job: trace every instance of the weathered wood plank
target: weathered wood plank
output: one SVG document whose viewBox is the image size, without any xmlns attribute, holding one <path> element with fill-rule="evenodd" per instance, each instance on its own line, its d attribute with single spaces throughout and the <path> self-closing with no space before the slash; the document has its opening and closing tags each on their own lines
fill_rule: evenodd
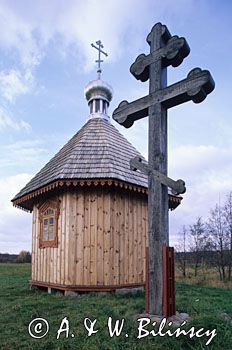
<svg viewBox="0 0 232 350">
<path fill-rule="evenodd" d="M 130 278 L 129 271 L 129 263 L 130 265 L 129 256 L 129 251 L 130 233 L 129 226 L 130 218 L 129 220 L 130 215 L 129 200 L 129 196 L 126 196 L 125 201 L 125 256 L 124 261 L 125 267 L 124 271 L 125 277 L 125 283 L 129 283 Z"/>
<path fill-rule="evenodd" d="M 111 215 L 110 213 L 112 220 L 111 228 L 112 242 L 113 243 L 112 250 L 113 259 L 112 260 L 112 274 L 113 278 L 112 283 L 118 285 L 119 283 L 119 236 L 120 232 L 121 212 L 121 201 L 120 194 L 119 194 L 114 190 L 111 195 Z"/>
<path fill-rule="evenodd" d="M 31 265 L 32 267 L 32 280 L 35 279 L 35 275 L 36 263 L 35 258 L 36 260 L 36 215 L 35 206 L 33 207 L 32 222 L 32 261 Z"/>
<path fill-rule="evenodd" d="M 158 315 L 162 315 L 162 290 L 163 277 L 162 254 L 162 245 L 168 245 L 168 190 L 166 186 L 161 185 L 159 181 L 155 179 L 152 175 L 148 175 L 148 216 L 149 220 L 148 225 L 149 255 L 149 292 L 149 312 Z M 167 110 L 160 103 L 154 105 L 149 108 L 149 134 L 148 161 L 151 168 L 167 176 Z M 150 66 L 150 72 L 149 91 L 151 94 L 159 91 L 167 85 L 166 76 L 167 74 L 166 69 L 162 69 L 162 61 L 160 60 Z M 156 26 L 152 32 L 150 46 L 151 52 L 161 47 L 162 43 L 162 36 L 160 26 Z"/>
<path fill-rule="evenodd" d="M 57 280 L 57 254 L 58 248 L 53 248 L 53 259 L 54 257 L 53 264 L 53 280 L 55 284 Z M 59 235 L 59 230 L 58 233 Z"/>
<path fill-rule="evenodd" d="M 67 201 L 66 194 L 63 194 L 62 199 L 62 204 L 61 202 L 62 210 L 61 208 L 62 212 L 61 230 L 62 228 L 61 235 L 61 257 L 60 261 L 61 279 L 61 284 L 65 284 L 65 258 L 66 254 L 65 249 L 66 231 L 66 203 Z"/>
<path fill-rule="evenodd" d="M 76 246 L 75 242 L 76 238 L 76 193 L 71 191 L 69 199 L 70 201 L 69 222 L 70 220 L 69 231 L 69 250 L 68 254 L 69 264 L 68 268 L 69 274 L 69 283 L 74 285 L 75 281 L 75 254 L 76 254 L 75 250 Z"/>
<path fill-rule="evenodd" d="M 69 273 L 69 258 L 70 240 L 69 242 L 70 236 L 70 194 L 68 191 L 66 194 L 66 211 L 65 230 L 65 284 L 71 284 Z"/>
<path fill-rule="evenodd" d="M 60 202 L 59 209 L 58 227 L 58 246 L 56 250 L 57 250 L 56 265 L 56 283 L 61 283 L 61 276 L 60 265 L 61 247 L 61 243 L 62 227 L 62 223 L 61 206 L 62 200 L 60 196 L 59 198 L 59 204 Z"/>
<path fill-rule="evenodd" d="M 52 275 L 53 277 L 52 271 L 53 273 L 53 267 L 51 263 L 52 259 L 52 251 L 51 247 L 49 247 L 44 249 L 44 253 L 46 261 L 45 263 L 46 269 L 47 279 L 48 281 L 52 281 Z"/>
<path fill-rule="evenodd" d="M 97 197 L 95 193 L 93 192 L 90 197 L 90 284 L 95 285 L 97 284 L 97 272 L 96 268 L 97 256 Z"/>
<path fill-rule="evenodd" d="M 34 276 L 33 280 L 38 280 L 38 264 L 39 254 L 38 250 L 39 244 L 38 228 L 39 222 L 38 214 L 38 210 L 36 206 L 34 206 L 35 218 L 35 245 L 34 243 L 35 249 L 35 261 Z"/>
<path fill-rule="evenodd" d="M 126 241 L 125 222 L 126 218 L 125 205 L 125 196 L 123 196 L 120 192 L 120 204 L 121 218 L 120 222 L 119 241 L 119 284 L 124 284 L 125 282 L 125 257 Z"/>
<path fill-rule="evenodd" d="M 138 249 L 137 258 L 137 271 L 136 276 L 137 274 L 137 278 L 136 282 L 143 282 L 143 273 L 142 254 L 142 214 L 141 216 L 142 208 L 142 201 L 140 197 L 138 195 L 137 198 L 137 240 L 137 245 Z"/>
<path fill-rule="evenodd" d="M 38 279 L 40 282 L 41 278 L 41 260 L 42 248 L 41 250 L 38 244 Z M 37 230 L 38 242 L 39 244 L 40 234 L 40 225 L 39 216 L 37 213 Z"/>
<path fill-rule="evenodd" d="M 85 209 L 84 216 L 85 223 L 84 226 L 84 252 L 84 284 L 89 285 L 90 283 L 90 235 L 90 195 L 89 191 L 86 191 L 84 199 L 84 211 Z"/>
<path fill-rule="evenodd" d="M 147 202 L 146 204 L 144 200 L 142 202 L 142 229 L 143 227 L 142 236 L 142 255 L 143 273 L 143 281 L 147 280 L 146 279 L 146 273 L 145 269 L 146 265 L 146 248 L 148 245 L 148 230 L 147 219 L 148 213 Z"/>
<path fill-rule="evenodd" d="M 83 284 L 84 264 L 84 252 L 83 254 L 84 249 L 83 245 L 84 241 L 84 236 L 85 230 L 84 225 L 85 227 L 84 210 L 84 191 L 80 190 L 77 195 L 77 207 L 76 228 L 77 232 L 76 247 L 76 284 L 81 285 Z"/>
<path fill-rule="evenodd" d="M 102 285 L 104 282 L 104 243 L 103 230 L 104 222 L 103 215 L 104 217 L 103 210 L 103 190 L 104 189 L 100 188 L 97 191 L 97 285 Z"/>
<path fill-rule="evenodd" d="M 104 195 L 103 210 L 103 223 L 104 248 L 104 281 L 106 285 L 112 284 L 111 283 L 111 269 L 110 267 L 112 262 L 111 261 L 111 237 L 110 208 L 110 194 L 108 190 Z"/>
<path fill-rule="evenodd" d="M 44 248 L 42 248 L 40 249 L 41 253 L 41 260 L 40 265 L 41 263 L 40 269 L 41 277 L 40 277 L 41 279 L 39 280 L 44 281 L 45 281 L 47 276 L 46 270 L 45 259 Z"/>
<path fill-rule="evenodd" d="M 136 196 L 133 194 L 132 198 L 133 208 L 133 217 L 134 227 L 133 231 L 134 235 L 133 240 L 134 247 L 133 256 L 133 282 L 131 283 L 137 283 L 138 281 L 139 270 L 138 263 L 138 209 L 137 207 L 138 205 Z"/>
</svg>

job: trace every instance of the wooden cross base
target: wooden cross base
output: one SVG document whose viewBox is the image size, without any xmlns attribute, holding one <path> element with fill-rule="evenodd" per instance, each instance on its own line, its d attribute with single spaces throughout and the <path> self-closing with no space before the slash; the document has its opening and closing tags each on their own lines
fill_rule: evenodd
<svg viewBox="0 0 232 350">
<path fill-rule="evenodd" d="M 176 314 L 175 293 L 175 284 L 174 261 L 174 247 L 162 246 L 163 266 L 163 301 L 162 306 L 163 304 L 162 311 L 163 317 L 170 317 Z M 149 280 L 148 267 L 149 249 L 147 246 L 146 251 L 146 313 L 149 314 Z"/>
</svg>

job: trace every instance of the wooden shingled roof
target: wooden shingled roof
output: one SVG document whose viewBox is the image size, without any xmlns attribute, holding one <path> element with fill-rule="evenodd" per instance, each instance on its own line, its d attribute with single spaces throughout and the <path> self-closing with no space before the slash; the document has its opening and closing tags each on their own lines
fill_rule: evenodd
<svg viewBox="0 0 232 350">
<path fill-rule="evenodd" d="M 147 177 L 138 171 L 131 171 L 129 163 L 130 159 L 138 155 L 143 158 L 140 154 L 112 124 L 105 120 L 100 118 L 95 118 L 89 120 L 63 147 L 35 176 L 14 198 L 13 202 L 17 199 L 59 179 L 116 179 L 131 184 L 147 188 Z"/>
</svg>

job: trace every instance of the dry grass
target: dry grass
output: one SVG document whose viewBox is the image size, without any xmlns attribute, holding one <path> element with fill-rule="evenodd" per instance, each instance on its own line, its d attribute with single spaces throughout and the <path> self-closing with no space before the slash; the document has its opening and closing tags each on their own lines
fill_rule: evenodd
<svg viewBox="0 0 232 350">
<path fill-rule="evenodd" d="M 196 278 L 194 275 L 194 268 L 190 266 L 191 267 L 187 267 L 186 272 L 186 277 L 184 278 L 177 264 L 176 265 L 175 273 L 176 281 L 178 282 L 185 283 L 193 285 L 198 285 L 207 286 L 226 289 L 232 289 L 232 281 L 226 282 L 220 281 L 219 274 L 216 268 L 210 267 L 206 265 L 202 264 L 198 270 L 198 273 Z"/>
</svg>

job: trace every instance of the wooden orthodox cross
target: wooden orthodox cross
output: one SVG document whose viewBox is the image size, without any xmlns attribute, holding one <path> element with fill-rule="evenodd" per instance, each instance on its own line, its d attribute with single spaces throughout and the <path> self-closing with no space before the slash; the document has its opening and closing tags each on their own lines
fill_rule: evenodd
<svg viewBox="0 0 232 350">
<path fill-rule="evenodd" d="M 148 159 L 148 166 L 142 164 L 141 159 L 132 159 L 131 166 L 134 170 L 138 169 L 148 175 L 148 242 L 149 250 L 148 273 L 149 284 L 148 301 L 148 310 L 150 314 L 163 315 L 164 306 L 163 291 L 163 278 L 164 274 L 163 255 L 162 253 L 163 247 L 169 245 L 168 215 L 168 186 L 177 194 L 185 192 L 184 180 L 179 180 L 175 181 L 167 177 L 167 109 L 191 100 L 196 103 L 202 102 L 208 94 L 212 92 L 214 88 L 214 82 L 209 71 L 196 68 L 190 71 L 186 79 L 169 86 L 167 86 L 167 68 L 170 64 L 174 67 L 179 66 L 190 51 L 189 47 L 185 39 L 177 36 L 172 36 L 166 26 L 159 23 L 155 24 L 147 38 L 147 41 L 150 46 L 150 55 L 140 54 L 130 68 L 130 72 L 135 76 L 135 78 L 144 82 L 149 79 L 149 95 L 132 102 L 122 101 L 113 113 L 113 119 L 127 128 L 131 127 L 136 120 L 149 116 L 149 136 Z"/>
</svg>

